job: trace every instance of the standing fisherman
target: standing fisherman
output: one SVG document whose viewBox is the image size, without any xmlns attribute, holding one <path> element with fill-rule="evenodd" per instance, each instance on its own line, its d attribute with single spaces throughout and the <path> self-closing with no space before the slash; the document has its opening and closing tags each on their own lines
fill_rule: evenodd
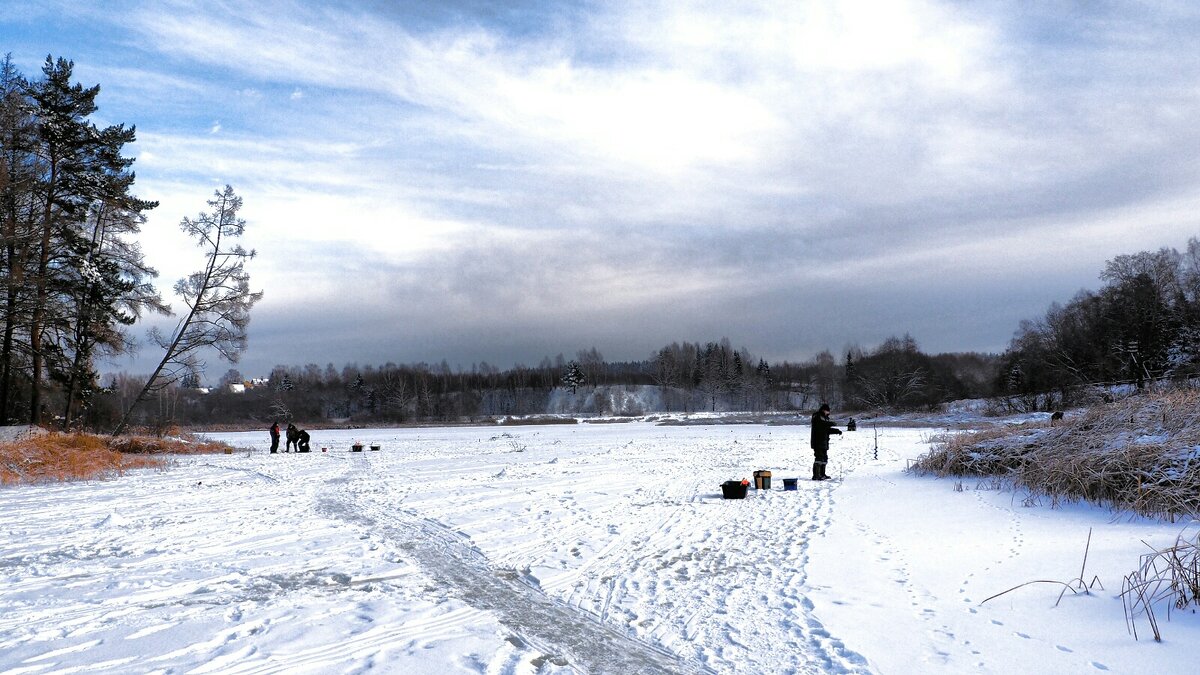
<svg viewBox="0 0 1200 675">
<path fill-rule="evenodd" d="M 277 453 L 280 439 L 280 428 L 277 421 L 274 421 L 270 429 L 271 444 L 270 453 L 274 454 Z"/>
<path fill-rule="evenodd" d="M 830 478 L 825 471 L 828 460 L 829 438 L 832 434 L 841 435 L 841 431 L 835 427 L 833 421 L 829 420 L 830 406 L 826 403 L 822 403 L 817 411 L 811 417 L 811 428 L 810 445 L 814 452 L 815 460 L 813 467 L 813 481 L 826 480 Z"/>
</svg>

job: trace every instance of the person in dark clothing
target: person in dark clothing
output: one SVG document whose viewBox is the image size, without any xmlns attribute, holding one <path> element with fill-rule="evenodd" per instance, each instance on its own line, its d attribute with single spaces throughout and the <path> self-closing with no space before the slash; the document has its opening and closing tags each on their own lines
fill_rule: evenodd
<svg viewBox="0 0 1200 675">
<path fill-rule="evenodd" d="M 287 441 L 286 443 L 285 452 L 289 452 L 293 446 L 297 443 L 299 433 L 294 424 L 289 423 L 286 430 Z"/>
<path fill-rule="evenodd" d="M 280 439 L 280 429 L 277 421 L 274 421 L 270 429 L 271 444 L 270 453 L 274 454 L 278 452 L 278 447 Z"/>
<path fill-rule="evenodd" d="M 829 420 L 830 406 L 826 403 L 822 403 L 817 411 L 812 415 L 811 426 L 810 445 L 814 452 L 815 460 L 813 467 L 813 480 L 825 480 L 831 478 L 825 473 L 825 468 L 828 461 L 829 437 L 834 434 L 841 435 L 841 431 L 835 427 L 833 421 Z"/>
<path fill-rule="evenodd" d="M 297 435 L 297 452 L 310 452 L 310 436 L 306 430 L 298 430 Z"/>
</svg>

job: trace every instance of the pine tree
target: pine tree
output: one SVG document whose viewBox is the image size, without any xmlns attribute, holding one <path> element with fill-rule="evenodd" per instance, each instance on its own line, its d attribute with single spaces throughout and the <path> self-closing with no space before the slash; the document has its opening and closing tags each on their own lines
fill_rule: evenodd
<svg viewBox="0 0 1200 675">
<path fill-rule="evenodd" d="M 244 234 L 245 221 L 237 216 L 243 200 L 227 185 L 223 191 L 218 190 L 208 204 L 213 210 L 194 219 L 184 218 L 180 224 L 182 230 L 196 239 L 205 252 L 204 269 L 178 281 L 174 288 L 189 310 L 169 336 L 155 329 L 150 332 L 151 340 L 164 350 L 164 356 L 114 431 L 114 437 L 124 431 L 136 407 L 149 393 L 163 389 L 177 381 L 186 373 L 204 370 L 200 351 L 213 348 L 225 361 L 236 363 L 247 345 L 247 328 L 252 307 L 264 293 L 249 291 L 249 276 L 244 267 L 245 262 L 256 254 L 233 242 Z"/>
<path fill-rule="evenodd" d="M 765 385 L 770 386 L 771 380 L 770 368 L 766 361 L 760 358 L 756 371 L 757 375 Z"/>
<path fill-rule="evenodd" d="M 0 280 L 3 284 L 3 337 L 0 341 L 0 425 L 12 419 L 18 372 L 23 369 L 19 361 L 27 351 L 19 347 L 27 342 L 26 330 L 32 302 L 25 285 L 31 251 L 33 202 L 32 197 L 38 177 L 37 158 L 34 151 L 37 145 L 35 107 L 28 96 L 29 84 L 12 63 L 10 54 L 0 65 L 0 223 L 3 250 L 0 254 Z"/>
<path fill-rule="evenodd" d="M 129 169 L 134 160 L 121 156 L 125 145 L 134 140 L 134 129 L 118 125 L 99 129 L 87 120 L 95 110 L 99 86 L 87 87 L 72 83 L 73 63 L 47 56 L 39 82 L 26 82 L 7 57 L 0 69 L 0 221 L 4 238 L 0 266 L 3 270 L 3 345 L 0 349 L 0 418 L 8 419 L 13 412 L 17 385 L 28 388 L 28 421 L 41 422 L 44 390 L 50 381 L 63 386 L 65 420 L 69 422 L 80 394 L 97 389 L 92 361 L 99 352 L 117 353 L 129 346 L 122 330 L 147 309 L 162 309 L 161 298 L 144 279 L 157 274 L 142 261 L 141 251 L 126 238 L 137 233 L 145 211 L 157 205 L 131 196 L 134 175 Z"/>
<path fill-rule="evenodd" d="M 41 169 L 34 196 L 36 207 L 36 230 L 30 258 L 29 275 L 34 301 L 29 319 L 30 381 L 30 422 L 36 424 L 41 422 L 43 377 L 48 351 L 43 343 L 47 326 L 54 323 L 64 312 L 54 293 L 57 280 L 55 276 L 65 252 L 59 234 L 68 232 L 86 207 L 87 199 L 82 190 L 94 177 L 89 175 L 94 168 L 95 129 L 85 119 L 97 109 L 95 102 L 100 86 L 86 87 L 71 83 L 73 63 L 61 58 L 56 61 L 48 56 L 42 70 L 43 79 L 29 88 L 37 121 L 37 143 L 35 152 Z"/>
<path fill-rule="evenodd" d="M 145 219 L 144 212 L 157 206 L 157 202 L 148 202 L 130 195 L 135 174 L 128 170 L 133 160 L 119 155 L 123 145 L 134 139 L 134 131 L 117 125 L 100 132 L 101 141 L 96 150 L 101 160 L 100 173 L 91 189 L 92 201 L 79 236 L 68 236 L 68 254 L 75 263 L 66 272 L 66 307 L 71 328 L 61 340 L 60 352 L 71 357 L 63 362 L 64 368 L 58 375 L 65 383 L 64 425 L 71 421 L 77 391 L 94 386 L 97 375 L 94 369 L 94 359 L 99 353 L 116 354 L 125 351 L 129 342 L 123 327 L 132 325 L 145 310 L 169 315 L 169 309 L 147 278 L 157 277 L 157 271 L 146 265 L 141 248 L 127 237 L 138 234 Z"/>
<path fill-rule="evenodd" d="M 575 361 L 572 361 L 568 364 L 566 373 L 563 376 L 561 381 L 564 386 L 570 387 L 572 394 L 576 393 L 578 387 L 583 386 L 586 382 L 586 378 L 579 364 Z"/>
</svg>

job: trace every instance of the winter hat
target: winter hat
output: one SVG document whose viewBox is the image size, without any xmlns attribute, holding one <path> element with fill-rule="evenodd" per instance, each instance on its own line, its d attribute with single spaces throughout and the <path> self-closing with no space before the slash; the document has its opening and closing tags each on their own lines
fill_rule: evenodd
<svg viewBox="0 0 1200 675">
<path fill-rule="evenodd" d="M 819 408 L 819 412 L 825 412 L 830 411 L 830 406 L 826 403 L 822 403 Z"/>
</svg>

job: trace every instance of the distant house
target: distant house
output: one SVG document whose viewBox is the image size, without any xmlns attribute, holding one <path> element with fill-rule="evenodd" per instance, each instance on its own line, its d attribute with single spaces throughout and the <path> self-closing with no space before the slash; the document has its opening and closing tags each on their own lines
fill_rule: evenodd
<svg viewBox="0 0 1200 675">
<path fill-rule="evenodd" d="M 231 383 L 228 385 L 230 393 L 241 394 L 245 393 L 247 387 L 245 383 Z"/>
</svg>

